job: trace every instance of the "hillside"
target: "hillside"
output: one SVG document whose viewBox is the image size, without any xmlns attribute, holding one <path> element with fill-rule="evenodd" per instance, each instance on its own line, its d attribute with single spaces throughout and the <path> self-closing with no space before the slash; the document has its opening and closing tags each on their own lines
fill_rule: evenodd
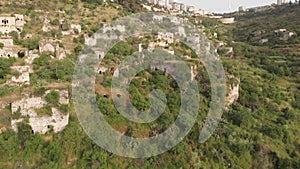
<svg viewBox="0 0 300 169">
<path fill-rule="evenodd" d="M 157 120 L 146 124 L 137 124 L 123 117 L 118 111 L 113 103 L 110 89 L 115 68 L 129 55 L 138 51 L 142 48 L 152 51 L 157 48 L 166 53 L 180 56 L 191 68 L 192 74 L 198 85 L 200 98 L 196 100 L 200 105 L 199 113 L 194 126 L 181 143 L 167 152 L 151 158 L 135 159 L 119 157 L 101 148 L 86 134 L 79 121 L 72 102 L 72 78 L 74 67 L 80 53 L 93 34 L 100 28 L 117 19 L 135 12 L 145 11 L 139 0 L 119 0 L 114 2 L 98 0 L 82 0 L 46 1 L 42 0 L 26 1 L 18 0 L 14 1 L 4 0 L 0 2 L 0 17 L 10 21 L 17 20 L 16 25 L 11 25 L 12 30 L 0 29 L 0 56 L 0 168 L 39 168 L 43 169 L 94 168 L 146 168 L 265 168 L 300 168 L 300 17 L 300 6 L 283 5 L 266 11 L 228 14 L 223 17 L 235 17 L 236 22 L 232 24 L 224 24 L 219 19 L 200 16 L 194 17 L 184 16 L 202 30 L 216 47 L 223 63 L 227 79 L 227 106 L 220 123 L 211 138 L 204 143 L 198 143 L 199 129 L 203 128 L 203 123 L 210 105 L 211 95 L 210 79 L 203 65 L 188 46 L 171 38 L 169 34 L 146 34 L 142 37 L 130 37 L 120 42 L 109 51 L 98 68 L 95 90 L 97 104 L 109 124 L 115 129 L 124 135 L 138 138 L 155 136 L 165 131 L 175 120 L 180 109 L 180 96 L 178 86 L 172 77 L 163 71 L 152 68 L 138 73 L 129 85 L 131 103 L 140 111 L 145 111 L 151 106 L 149 95 L 154 88 L 162 90 L 168 100 L 165 111 Z"/>
</svg>

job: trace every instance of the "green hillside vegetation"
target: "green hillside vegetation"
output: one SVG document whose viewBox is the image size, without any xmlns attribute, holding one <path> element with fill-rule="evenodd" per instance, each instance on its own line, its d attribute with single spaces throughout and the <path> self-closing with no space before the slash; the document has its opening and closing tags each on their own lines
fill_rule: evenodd
<svg viewBox="0 0 300 169">
<path fill-rule="evenodd" d="M 269 168 L 288 169 L 300 168 L 300 74 L 300 55 L 299 50 L 300 6 L 282 6 L 268 11 L 256 13 L 250 12 L 242 15 L 234 14 L 238 22 L 231 25 L 226 25 L 215 19 L 203 18 L 190 18 L 191 21 L 202 20 L 197 26 L 205 28 L 205 32 L 214 44 L 220 41 L 226 42 L 225 47 L 234 47 L 233 57 L 226 57 L 224 53 L 220 54 L 227 75 L 234 75 L 240 78 L 240 95 L 238 101 L 223 113 L 223 118 L 216 131 L 208 141 L 202 144 L 198 143 L 199 131 L 207 114 L 210 98 L 210 91 L 208 75 L 201 63 L 194 60 L 185 60 L 190 64 L 197 64 L 198 70 L 197 80 L 201 97 L 199 114 L 197 122 L 188 135 L 181 143 L 171 150 L 156 157 L 141 159 L 132 159 L 119 157 L 108 152 L 96 145 L 85 133 L 78 120 L 72 102 L 68 105 L 57 105 L 59 98 L 58 92 L 49 93 L 46 98 L 49 104 L 57 106 L 63 112 L 70 112 L 69 123 L 63 131 L 55 134 L 52 130 L 44 135 L 33 134 L 30 126 L 24 123 L 19 124 L 17 134 L 11 128 L 0 135 L 0 168 L 6 169 L 15 168 L 70 169 L 93 168 L 91 169 L 148 168 L 176 169 L 181 168 L 258 168 L 265 169 Z M 63 87 L 70 88 L 75 63 L 84 43 L 83 37 L 79 35 L 74 39 L 62 36 L 56 32 L 45 33 L 41 31 L 43 14 L 35 9 L 48 10 L 52 24 L 56 24 L 56 18 L 65 18 L 70 21 L 74 21 L 82 25 L 83 34 L 92 34 L 105 24 L 121 16 L 142 10 L 138 0 L 107 2 L 96 0 L 77 1 L 73 0 L 55 1 L 34 0 L 23 5 L 16 1 L 9 5 L 0 7 L 0 11 L 4 13 L 22 13 L 31 18 L 30 22 L 26 24 L 23 34 L 32 33 L 36 36 L 27 41 L 22 41 L 18 43 L 27 48 L 35 48 L 38 40 L 48 37 L 55 37 L 59 39 L 64 47 L 72 51 L 64 60 L 53 60 L 47 52 L 35 59 L 32 66 L 34 70 L 30 77 L 31 85 L 27 86 L 8 86 L 4 84 L 8 76 L 13 74 L 8 68 L 12 65 L 24 65 L 24 58 L 10 59 L 0 59 L 0 101 L 10 101 L 19 100 L 23 91 L 30 92 L 37 97 L 43 95 L 46 89 Z M 146 110 L 150 107 L 148 95 L 150 91 L 156 87 L 165 91 L 168 101 L 166 110 L 158 120 L 149 124 L 135 124 L 126 119 L 117 112 L 110 97 L 109 88 L 112 76 L 109 72 L 97 77 L 96 91 L 98 104 L 108 122 L 116 129 L 129 136 L 140 137 L 152 136 L 165 130 L 174 120 L 177 116 L 180 99 L 177 86 L 173 79 L 162 71 L 146 70 L 139 73 L 130 86 L 131 98 L 134 106 L 140 110 Z M 105 66 L 111 66 L 118 65 L 128 55 L 137 51 L 136 43 L 150 41 L 153 37 L 147 35 L 144 39 L 133 38 L 120 43 L 109 51 L 103 62 Z M 9 106 L 0 110 L 0 127 L 9 125 L 12 117 Z M 274 34 L 274 30 L 283 28 L 296 33 L 294 37 L 286 41 L 282 41 Z M 172 46 L 177 54 L 195 57 L 194 52 L 179 43 Z M 39 110 L 40 114 L 50 115 L 50 107 Z M 260 45 L 259 39 L 268 38 L 270 42 Z M 257 37 L 252 34 L 257 31 L 265 32 Z M 64 14 L 53 13 L 57 10 L 65 10 Z M 218 38 L 213 36 L 214 31 L 218 33 Z M 20 39 L 15 38 L 16 43 Z"/>
<path fill-rule="evenodd" d="M 279 6 L 274 9 L 261 12 L 252 12 L 242 15 L 235 16 L 237 20 L 237 24 L 235 29 L 233 31 L 234 36 L 236 41 L 241 41 L 258 46 L 260 45 L 259 40 L 261 39 L 268 38 L 269 42 L 265 44 L 270 46 L 291 44 L 295 45 L 300 43 L 300 29 L 299 27 L 300 21 L 298 16 L 300 12 L 300 6 L 294 4 L 291 6 L 287 5 Z M 279 39 L 283 36 L 283 32 L 276 35 L 274 31 L 278 29 L 285 29 L 289 32 L 295 33 L 295 36 L 286 41 Z"/>
</svg>

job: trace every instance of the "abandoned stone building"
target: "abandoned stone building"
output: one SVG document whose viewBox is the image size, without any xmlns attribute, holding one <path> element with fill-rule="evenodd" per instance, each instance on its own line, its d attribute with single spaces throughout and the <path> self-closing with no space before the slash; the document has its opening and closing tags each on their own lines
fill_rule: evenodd
<svg viewBox="0 0 300 169">
<path fill-rule="evenodd" d="M 23 29 L 24 23 L 25 25 L 24 16 L 22 15 L 17 14 L 13 15 L 0 15 L 0 32 L 3 34 L 7 34 L 14 31 L 21 32 Z"/>
<path fill-rule="evenodd" d="M 13 43 L 13 39 L 9 38 L 0 38 L 0 43 L 4 44 L 3 45 L 2 49 L 1 47 L 0 50 L 0 57 L 7 58 L 13 57 L 17 57 L 21 54 L 19 53 L 23 53 L 24 49 L 14 45 Z"/>
<path fill-rule="evenodd" d="M 3 48 L 0 48 L 0 57 L 8 58 L 11 57 L 17 57 L 18 55 L 18 49 L 16 49 L 13 43 L 13 40 L 12 39 L 2 38 L 0 39 L 0 43 L 4 44 L 3 45 Z"/>
<path fill-rule="evenodd" d="M 66 51 L 62 48 L 59 46 L 59 42 L 57 40 L 53 39 L 44 39 L 40 41 L 39 46 L 39 51 L 40 55 L 42 53 L 47 53 L 52 55 L 56 58 L 58 59 L 62 59 L 66 57 Z"/>
<path fill-rule="evenodd" d="M 163 33 L 165 32 L 158 32 L 158 40 L 163 40 L 167 41 L 168 44 L 174 43 L 174 34 L 169 32 Z"/>
<path fill-rule="evenodd" d="M 52 129 L 56 133 L 62 131 L 68 123 L 69 121 L 69 113 L 63 113 L 55 107 L 51 107 L 51 115 L 42 115 L 38 113 L 38 109 L 42 109 L 49 104 L 45 101 L 44 97 L 46 96 L 40 97 L 29 97 L 28 95 L 28 97 L 11 103 L 11 108 L 12 114 L 20 113 L 19 118 L 11 119 L 11 126 L 13 130 L 17 132 L 17 124 L 21 122 L 25 122 L 29 124 L 32 128 L 32 132 L 35 133 L 39 133 L 44 134 Z M 66 90 L 54 90 L 59 92 L 60 96 L 59 103 L 60 104 L 64 105 L 69 103 L 69 92 Z M 46 90 L 45 95 L 50 92 L 52 91 L 47 91 Z M 24 120 L 28 117 L 28 121 Z"/>
<path fill-rule="evenodd" d="M 30 66 L 12 66 L 11 69 L 18 72 L 20 74 L 17 76 L 12 76 L 12 78 L 7 81 L 7 84 L 10 85 L 20 85 L 18 86 L 29 85 L 30 83 L 30 73 L 32 73 Z"/>
</svg>

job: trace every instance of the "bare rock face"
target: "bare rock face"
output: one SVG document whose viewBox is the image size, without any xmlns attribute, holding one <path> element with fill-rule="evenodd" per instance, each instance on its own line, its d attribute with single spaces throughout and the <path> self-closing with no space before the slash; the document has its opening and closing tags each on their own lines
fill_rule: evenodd
<svg viewBox="0 0 300 169">
<path fill-rule="evenodd" d="M 20 86 L 25 85 L 29 85 L 30 83 L 30 74 L 31 70 L 30 66 L 12 66 L 11 69 L 16 71 L 20 73 L 20 75 L 18 77 L 14 76 L 9 80 L 7 82 L 8 85 L 18 85 Z"/>
<path fill-rule="evenodd" d="M 229 88 L 229 92 L 227 97 L 226 100 L 226 107 L 228 107 L 232 105 L 232 104 L 238 100 L 239 96 L 240 80 L 240 79 L 231 75 L 232 76 L 229 76 L 230 79 L 234 79 L 238 82 L 236 84 L 232 83 L 234 84 L 230 84 Z"/>
<path fill-rule="evenodd" d="M 44 96 L 52 91 L 49 91 L 51 90 L 47 91 L 43 97 L 30 97 L 24 98 L 18 101 L 11 103 L 11 110 L 13 114 L 19 113 L 20 118 L 16 119 L 12 119 L 11 122 L 12 129 L 17 132 L 17 124 L 25 121 L 25 117 L 29 117 L 28 121 L 27 123 L 31 126 L 34 133 L 39 133 L 44 134 L 52 129 L 56 133 L 62 131 L 68 123 L 69 121 L 69 113 L 64 114 L 60 112 L 57 108 L 53 107 L 51 107 L 51 115 L 39 115 L 36 110 L 44 108 L 49 104 L 45 101 Z M 69 94 L 67 90 L 55 90 L 58 91 L 60 95 L 59 104 L 63 105 L 68 104 L 69 104 Z"/>
</svg>

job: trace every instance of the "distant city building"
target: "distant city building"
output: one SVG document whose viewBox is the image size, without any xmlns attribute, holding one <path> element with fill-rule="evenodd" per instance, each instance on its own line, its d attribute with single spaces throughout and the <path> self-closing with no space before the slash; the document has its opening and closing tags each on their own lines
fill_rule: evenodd
<svg viewBox="0 0 300 169">
<path fill-rule="evenodd" d="M 168 9 L 169 5 L 169 0 L 165 0 L 165 7 L 167 7 Z"/>
<path fill-rule="evenodd" d="M 239 12 L 244 12 L 245 10 L 246 9 L 242 6 L 239 7 Z"/>
<path fill-rule="evenodd" d="M 166 0 L 158 0 L 158 5 L 164 7 L 166 4 Z"/>
<path fill-rule="evenodd" d="M 172 5 L 172 9 L 175 10 L 179 11 L 181 8 L 181 4 L 176 2 L 173 2 Z"/>
<path fill-rule="evenodd" d="M 222 23 L 227 24 L 231 24 L 235 22 L 235 18 L 233 17 L 231 18 L 222 18 L 221 21 Z"/>
<path fill-rule="evenodd" d="M 193 6 L 188 6 L 187 9 L 187 11 L 192 12 L 196 11 L 195 10 L 195 7 Z"/>
<path fill-rule="evenodd" d="M 205 11 L 200 9 L 199 10 L 195 10 L 194 13 L 196 15 L 202 16 L 205 15 Z"/>
<path fill-rule="evenodd" d="M 287 2 L 285 1 L 287 0 L 277 0 L 277 5 L 281 5 Z"/>
<path fill-rule="evenodd" d="M 182 3 L 180 5 L 180 10 L 187 11 L 187 5 L 186 5 Z"/>
</svg>

